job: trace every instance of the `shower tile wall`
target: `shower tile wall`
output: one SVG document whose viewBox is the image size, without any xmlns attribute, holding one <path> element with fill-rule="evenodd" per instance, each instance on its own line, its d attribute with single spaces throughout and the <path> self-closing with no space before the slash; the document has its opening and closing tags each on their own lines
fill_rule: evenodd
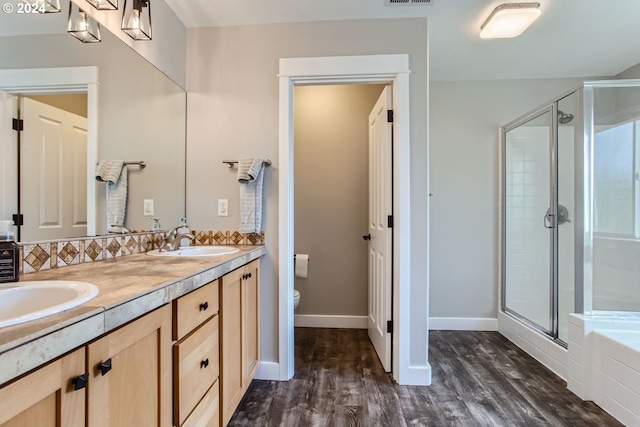
<svg viewBox="0 0 640 427">
<path fill-rule="evenodd" d="M 544 217 L 549 206 L 549 147 L 544 142 L 549 132 L 547 127 L 521 127 L 510 132 L 506 153 L 506 252 L 507 307 L 544 327 L 549 327 L 549 290 L 550 236 L 543 224 Z"/>
</svg>

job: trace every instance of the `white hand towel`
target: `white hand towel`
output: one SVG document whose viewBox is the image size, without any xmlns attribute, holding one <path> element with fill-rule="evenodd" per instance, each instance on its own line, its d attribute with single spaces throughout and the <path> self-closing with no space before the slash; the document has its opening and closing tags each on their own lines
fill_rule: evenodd
<svg viewBox="0 0 640 427">
<path fill-rule="evenodd" d="M 237 166 L 238 169 L 237 174 L 237 179 L 241 184 L 253 181 L 251 176 L 249 175 L 249 171 L 253 163 L 253 159 L 239 159 Z"/>
<path fill-rule="evenodd" d="M 99 162 L 96 172 L 96 180 L 106 182 L 106 211 L 107 231 L 121 231 L 111 225 L 124 225 L 126 211 L 128 183 L 128 171 L 123 161 L 117 160 L 106 160 Z"/>
<path fill-rule="evenodd" d="M 243 233 L 257 233 L 261 232 L 262 214 L 263 172 L 263 163 L 262 159 L 252 159 L 242 163 L 249 166 L 243 168 L 243 173 L 242 177 L 238 173 L 238 180 L 240 184 L 240 227 L 239 231 Z M 259 165 L 252 170 L 254 164 Z M 238 162 L 239 168 L 241 161 Z M 249 172 L 254 174 L 252 177 Z"/>
<path fill-rule="evenodd" d="M 98 163 L 96 170 L 96 181 L 116 183 L 119 178 L 124 165 L 124 161 L 120 160 L 103 160 Z"/>
</svg>

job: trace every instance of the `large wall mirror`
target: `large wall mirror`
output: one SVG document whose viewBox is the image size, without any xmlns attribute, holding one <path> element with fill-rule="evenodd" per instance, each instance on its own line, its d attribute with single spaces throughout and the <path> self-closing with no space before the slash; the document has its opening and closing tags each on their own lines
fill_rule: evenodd
<svg viewBox="0 0 640 427">
<path fill-rule="evenodd" d="M 7 115 L 25 114 L 32 104 L 55 108 L 92 121 L 87 132 L 94 132 L 95 153 L 80 152 L 85 161 L 86 175 L 81 183 L 53 181 L 41 173 L 43 168 L 58 166 L 63 169 L 77 171 L 83 168 L 82 163 L 60 163 L 58 149 L 35 153 L 27 151 L 23 140 L 18 150 L 18 132 L 0 127 L 0 188 L 0 219 L 9 219 L 18 210 L 18 200 L 25 221 L 37 219 L 40 226 L 31 231 L 22 226 L 21 242 L 107 233 L 106 200 L 106 184 L 95 181 L 95 162 L 101 160 L 145 161 L 144 169 L 135 164 L 128 165 L 127 205 L 124 226 L 137 230 L 150 230 L 153 224 L 152 218 L 159 218 L 163 229 L 174 227 L 185 214 L 185 173 L 186 93 L 183 89 L 102 26 L 102 43 L 84 44 L 65 32 L 69 2 L 62 1 L 63 9 L 61 13 L 26 16 L 14 12 L 0 14 L 0 70 L 14 70 L 51 69 L 63 67 L 96 67 L 98 83 L 94 95 L 96 113 L 92 114 L 87 95 L 81 89 L 67 90 L 46 88 L 25 93 L 11 89 L 0 95 L 0 113 L 5 121 Z M 43 198 L 51 201 L 59 213 L 73 212 L 79 225 L 66 229 L 39 211 Z M 32 122 L 44 121 L 46 125 L 57 126 L 59 121 L 37 112 Z M 69 208 L 67 198 L 82 202 L 83 193 L 90 206 Z M 153 215 L 143 213 L 144 200 L 153 200 Z M 44 191 L 34 190 L 28 179 L 38 177 L 35 184 L 43 187 Z M 83 212 L 89 227 L 82 229 Z M 81 124 L 71 126 L 76 130 L 83 128 Z M 71 139 L 78 138 L 78 132 L 72 133 Z M 25 120 L 24 127 L 35 126 Z"/>
</svg>

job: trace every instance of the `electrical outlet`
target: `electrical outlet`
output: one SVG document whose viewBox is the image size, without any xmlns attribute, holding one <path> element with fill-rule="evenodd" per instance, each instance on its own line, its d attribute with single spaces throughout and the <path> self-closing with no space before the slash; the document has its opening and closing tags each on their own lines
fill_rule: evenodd
<svg viewBox="0 0 640 427">
<path fill-rule="evenodd" d="M 145 216 L 153 216 L 154 214 L 154 200 L 152 199 L 144 199 L 144 203 L 143 214 Z"/>
<path fill-rule="evenodd" d="M 218 199 L 218 216 L 228 216 L 228 199 Z"/>
</svg>

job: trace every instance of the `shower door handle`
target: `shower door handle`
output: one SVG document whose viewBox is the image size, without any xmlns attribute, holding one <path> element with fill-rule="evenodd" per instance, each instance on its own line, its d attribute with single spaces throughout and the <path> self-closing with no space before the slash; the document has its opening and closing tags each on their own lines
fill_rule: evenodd
<svg viewBox="0 0 640 427">
<path fill-rule="evenodd" d="M 553 219 L 554 215 L 551 213 L 546 213 L 544 217 L 544 227 L 550 229 L 551 229 L 555 228 Z"/>
</svg>

